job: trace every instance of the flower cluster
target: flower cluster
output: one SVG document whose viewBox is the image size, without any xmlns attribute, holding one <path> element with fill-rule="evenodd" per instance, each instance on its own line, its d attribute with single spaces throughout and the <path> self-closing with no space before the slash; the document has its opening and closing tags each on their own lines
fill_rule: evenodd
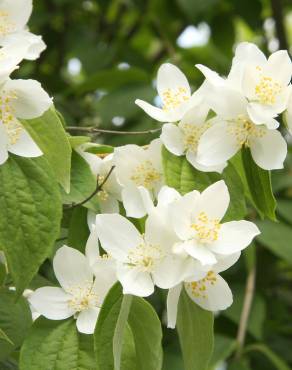
<svg viewBox="0 0 292 370">
<path fill-rule="evenodd" d="M 162 162 L 162 145 L 175 155 L 184 156 L 198 171 L 222 173 L 228 162 L 242 147 L 249 147 L 253 158 L 257 165 L 266 170 L 282 168 L 287 152 L 287 145 L 279 130 L 277 118 L 284 112 L 287 122 L 291 127 L 292 107 L 291 87 L 292 63 L 286 51 L 278 51 L 267 59 L 255 45 L 244 42 L 237 47 L 229 75 L 225 79 L 201 64 L 197 66 L 207 79 L 193 95 L 185 75 L 172 64 L 163 64 L 158 71 L 157 88 L 163 107 L 155 107 L 141 100 L 135 102 L 151 117 L 163 123 L 161 136 L 145 147 L 130 145 L 115 148 L 112 154 L 100 157 L 90 150 L 98 144 L 84 144 L 75 149 L 87 162 L 102 187 L 97 195 L 101 213 L 97 215 L 88 210 L 88 225 L 91 231 L 84 255 L 74 249 L 64 246 L 58 250 L 53 263 L 56 276 L 62 288 L 48 287 L 38 289 L 28 297 L 33 310 L 50 319 L 62 319 L 72 316 L 76 317 L 78 330 L 84 333 L 92 333 L 105 295 L 115 281 L 120 281 L 124 293 L 144 297 L 151 295 L 157 287 L 168 290 L 167 306 L 168 326 L 175 327 L 178 301 L 183 287 L 193 301 L 206 310 L 214 311 L 226 309 L 232 302 L 232 293 L 227 283 L 219 274 L 237 262 L 242 250 L 247 247 L 260 232 L 255 224 L 246 220 L 225 222 L 224 218 L 230 203 L 229 191 L 223 180 L 217 181 L 201 192 L 195 190 L 183 195 L 165 184 Z"/>
<path fill-rule="evenodd" d="M 32 80 L 11 79 L 10 76 L 13 71 L 18 68 L 19 63 L 24 59 L 35 60 L 45 48 L 42 38 L 29 32 L 26 26 L 32 11 L 32 0 L 0 0 L 0 52 L 1 56 L 0 61 L 0 164 L 2 164 L 8 159 L 8 152 L 25 157 L 36 157 L 42 155 L 41 151 L 21 124 L 20 119 L 31 119 L 41 116 L 52 104 L 52 100 L 42 88 L 39 82 Z"/>
</svg>

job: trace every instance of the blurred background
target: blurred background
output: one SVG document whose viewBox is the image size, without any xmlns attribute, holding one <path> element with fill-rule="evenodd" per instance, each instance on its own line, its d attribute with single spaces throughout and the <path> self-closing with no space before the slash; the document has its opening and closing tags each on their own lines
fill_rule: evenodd
<svg viewBox="0 0 292 370">
<path fill-rule="evenodd" d="M 18 73 L 18 77 L 38 79 L 54 98 L 57 109 L 64 115 L 68 126 L 96 127 L 114 130 L 148 130 L 159 126 L 133 103 L 137 97 L 159 105 L 155 84 L 156 72 L 161 63 L 169 61 L 180 67 L 188 77 L 194 90 L 203 82 L 203 77 L 195 67 L 196 62 L 204 64 L 224 75 L 228 73 L 234 49 L 237 43 L 243 41 L 254 42 L 267 54 L 282 48 L 292 52 L 292 0 L 83 0 L 34 0 L 34 11 L 30 24 L 32 32 L 42 35 L 48 47 L 37 62 L 25 62 Z M 275 171 L 273 175 L 273 186 L 278 202 L 278 223 L 258 221 L 262 234 L 256 243 L 238 264 L 224 274 L 233 289 L 235 301 L 232 307 L 218 316 L 215 323 L 216 337 L 215 353 L 210 369 L 255 370 L 288 369 L 282 361 L 292 367 L 292 161 L 290 148 L 285 170 Z M 237 336 L 247 278 L 251 271 L 256 272 L 256 287 L 247 332 L 247 345 L 258 343 L 260 347 L 251 347 L 237 362 L 232 354 Z M 165 329 L 164 344 L 165 349 L 164 370 L 183 370 L 182 362 L 177 339 L 174 331 Z M 122 145 L 126 143 L 147 144 L 154 135 L 109 135 L 103 134 L 93 137 L 96 141 L 112 145 Z M 151 299 L 162 319 L 165 314 L 162 292 Z"/>
</svg>

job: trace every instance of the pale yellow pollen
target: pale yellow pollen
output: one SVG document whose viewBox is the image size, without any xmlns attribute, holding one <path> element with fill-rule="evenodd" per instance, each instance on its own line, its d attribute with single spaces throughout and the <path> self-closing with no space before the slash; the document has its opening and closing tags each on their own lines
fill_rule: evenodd
<svg viewBox="0 0 292 370">
<path fill-rule="evenodd" d="M 133 174 L 130 179 L 138 186 L 143 186 L 148 189 L 150 190 L 154 188 L 157 182 L 161 181 L 161 175 L 150 160 L 146 160 L 139 165 L 134 169 Z"/>
<path fill-rule="evenodd" d="M 207 298 L 206 289 L 207 291 L 207 285 L 209 284 L 214 285 L 218 279 L 213 271 L 209 271 L 205 278 L 202 279 L 198 281 L 187 283 L 186 282 L 187 287 L 191 289 L 191 294 L 196 298 Z"/>
<path fill-rule="evenodd" d="M 261 104 L 272 105 L 276 103 L 277 96 L 282 92 L 282 88 L 281 84 L 274 80 L 272 77 L 262 75 L 261 74 L 259 83 L 255 86 L 255 94 L 258 100 Z M 261 71 L 260 67 L 256 69 L 260 72 L 262 72 Z"/>
<path fill-rule="evenodd" d="M 245 117 L 241 115 L 240 114 L 237 118 L 229 122 L 228 121 L 228 125 L 227 132 L 232 135 L 235 136 L 237 144 L 240 146 L 249 146 L 249 139 L 253 137 L 260 138 L 262 138 L 266 133 L 266 131 L 260 126 L 256 125 L 250 121 L 250 120 Z"/>
<path fill-rule="evenodd" d="M 163 106 L 163 110 L 169 111 L 170 110 L 178 108 L 182 103 L 184 103 L 189 100 L 190 97 L 187 93 L 187 89 L 183 87 L 177 87 L 179 88 L 171 89 L 169 88 L 165 90 L 162 94 Z"/>
<path fill-rule="evenodd" d="M 144 242 L 140 244 L 136 247 L 131 249 L 128 253 L 128 265 L 132 267 L 138 267 L 141 271 L 146 272 L 152 272 L 154 268 L 158 261 L 162 259 L 164 255 L 159 245 L 155 245 Z"/>
<path fill-rule="evenodd" d="M 10 20 L 9 13 L 5 11 L 1 10 L 0 11 L 0 34 L 1 36 L 5 36 L 10 33 L 16 31 L 16 25 Z"/>
<path fill-rule="evenodd" d="M 88 285 L 86 286 L 75 286 L 67 290 L 67 292 L 71 294 L 73 298 L 68 301 L 68 303 L 69 307 L 73 309 L 75 312 L 80 312 L 89 308 L 95 307 L 99 307 L 100 303 L 97 295 L 92 290 L 92 283 L 88 283 Z"/>
<path fill-rule="evenodd" d="M 104 186 L 102 188 L 98 193 L 99 194 L 97 194 L 99 198 L 101 201 L 105 201 L 109 198 L 109 194 L 107 190 L 105 190 L 105 185 L 107 184 L 104 184 Z M 105 180 L 105 176 L 100 175 L 98 178 L 98 185 L 99 185 L 103 184 L 104 180 Z"/>
<path fill-rule="evenodd" d="M 11 102 L 17 98 L 16 94 L 12 92 L 8 93 L 7 94 L 4 90 L 0 96 L 0 121 L 3 125 L 9 138 L 10 144 L 12 145 L 16 144 L 20 137 L 20 135 L 23 129 L 22 125 L 20 123 L 15 116 L 14 110 L 11 104 Z"/>
<path fill-rule="evenodd" d="M 196 217 L 195 222 L 190 227 L 196 231 L 196 237 L 201 243 L 208 244 L 218 240 L 219 232 L 219 231 L 221 227 L 220 220 L 218 219 L 209 219 L 208 215 L 204 212 L 200 212 L 200 214 Z"/>
<path fill-rule="evenodd" d="M 211 127 L 210 123 L 207 122 L 201 125 L 197 125 L 186 123 L 181 123 L 179 126 L 183 133 L 184 134 L 183 139 L 184 147 L 192 152 L 196 152 L 197 150 L 198 144 L 201 137 L 206 130 Z"/>
</svg>

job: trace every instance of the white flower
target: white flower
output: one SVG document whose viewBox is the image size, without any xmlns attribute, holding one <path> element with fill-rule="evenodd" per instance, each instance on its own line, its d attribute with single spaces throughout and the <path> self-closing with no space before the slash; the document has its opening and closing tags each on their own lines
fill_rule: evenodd
<svg viewBox="0 0 292 370">
<path fill-rule="evenodd" d="M 174 122 L 179 121 L 196 100 L 199 98 L 200 93 L 200 89 L 191 96 L 191 90 L 187 79 L 180 69 L 173 65 L 168 63 L 165 63 L 159 68 L 157 76 L 157 90 L 162 102 L 162 108 L 156 107 L 144 101 L 138 99 L 134 102 L 145 111 L 150 116 L 156 120 L 163 122 Z"/>
<path fill-rule="evenodd" d="M 113 162 L 115 166 L 115 172 L 119 183 L 122 187 L 122 200 L 126 202 L 136 213 L 135 217 L 141 217 L 138 212 L 145 212 L 143 201 L 137 187 L 144 187 L 150 193 L 152 200 L 156 197 L 163 183 L 163 176 L 161 152 L 161 141 L 157 139 L 152 141 L 148 147 L 144 149 L 136 145 L 124 145 L 126 146 L 116 148 L 114 152 Z"/>
<path fill-rule="evenodd" d="M 33 321 L 37 320 L 41 315 L 31 304 L 29 301 L 29 299 L 32 295 L 34 292 L 33 290 L 29 289 L 25 289 L 23 293 L 23 297 L 27 299 L 28 301 L 31 312 L 32 318 Z"/>
<path fill-rule="evenodd" d="M 32 80 L 13 80 L 7 79 L 0 87 L 0 164 L 2 164 L 8 159 L 8 152 L 25 157 L 36 157 L 42 155 L 41 151 L 20 123 L 19 119 L 31 119 L 42 115 L 52 104 L 52 100 L 42 88 L 39 82 Z"/>
<path fill-rule="evenodd" d="M 167 300 L 167 326 L 170 328 L 175 328 L 176 322 L 178 305 L 179 299 L 183 286 L 191 299 L 202 308 L 209 311 L 213 311 L 224 310 L 230 306 L 233 302 L 232 293 L 227 283 L 219 274 L 220 272 L 224 271 L 236 263 L 240 256 L 240 252 L 238 252 L 229 256 L 221 258 L 216 264 L 211 267 L 209 271 L 204 272 L 204 275 L 200 278 L 197 277 L 191 278 L 183 284 L 182 283 L 173 288 L 169 289 Z"/>
<path fill-rule="evenodd" d="M 64 246 L 57 251 L 53 261 L 54 272 L 62 288 L 54 287 L 43 287 L 38 289 L 29 297 L 29 301 L 36 311 L 47 318 L 53 320 L 62 320 L 74 315 L 77 320 L 76 324 L 79 332 L 87 334 L 93 334 L 99 312 L 104 299 L 108 291 L 113 284 L 112 275 L 108 276 L 103 268 L 99 273 L 95 271 L 96 278 L 94 279 L 90 265 L 87 258 L 80 251 Z"/>
<path fill-rule="evenodd" d="M 218 255 L 229 255 L 240 251 L 248 246 L 254 237 L 260 233 L 256 225 L 250 222 L 244 220 L 240 221 L 234 221 L 223 223 L 220 222 L 227 211 L 230 200 L 228 189 L 224 181 L 222 180 L 210 186 L 200 194 L 198 191 L 193 191 L 185 195 L 179 200 L 170 205 L 170 211 L 172 222 L 172 227 L 180 240 L 174 247 L 174 251 L 179 254 L 185 252 L 197 260 L 203 265 L 212 265 L 216 263 L 218 259 Z"/>
<path fill-rule="evenodd" d="M 250 120 L 254 123 L 259 125 L 264 124 L 269 128 L 276 128 L 280 125 L 275 119 L 279 113 L 282 113 L 287 107 L 288 100 L 291 89 L 290 83 L 292 74 L 292 63 L 286 50 L 281 50 L 274 53 L 267 59 L 264 54 L 260 51 L 256 45 L 245 42 L 238 45 L 233 60 L 231 70 L 226 80 L 220 77 L 214 72 L 202 65 L 196 65 L 212 85 L 217 87 L 224 86 L 238 90 L 248 99 L 247 112 Z"/>
<path fill-rule="evenodd" d="M 161 139 L 166 148 L 172 153 L 178 156 L 185 155 L 187 160 L 197 169 L 204 172 L 210 172 L 215 171 L 221 173 L 227 164 L 226 162 L 215 166 L 204 166 L 197 162 L 197 151 L 199 140 L 206 130 L 212 126 L 212 120 L 206 121 L 209 109 L 206 105 L 202 104 L 194 107 L 187 111 L 178 125 L 171 123 L 163 125 L 162 130 Z"/>
<path fill-rule="evenodd" d="M 98 155 L 85 151 L 91 148 L 96 146 L 93 144 L 83 144 L 77 148 L 77 152 L 86 160 L 89 165 L 94 176 L 98 178 L 98 183 L 103 184 L 102 189 L 97 195 L 99 202 L 101 213 L 119 213 L 119 201 L 121 201 L 121 186 L 118 182 L 116 176 L 116 169 L 113 170 L 109 176 L 105 182 L 105 180 L 110 171 L 113 166 L 113 156 L 111 153 L 102 159 Z"/>
<path fill-rule="evenodd" d="M 214 125 L 207 130 L 200 138 L 197 151 L 197 161 L 201 164 L 207 166 L 212 166 L 219 165 L 232 157 L 244 146 L 250 147 L 252 157 L 258 166 L 266 170 L 283 168 L 283 163 L 287 154 L 287 145 L 280 132 L 274 129 L 269 129 L 264 125 L 256 125 L 249 117 L 247 111 L 248 102 L 240 92 L 226 87 L 213 86 L 209 91 L 207 99 L 211 108 L 218 116 L 214 118 Z"/>
<path fill-rule="evenodd" d="M 292 135 L 292 92 L 291 92 L 288 103 L 287 109 L 284 113 L 284 119 L 288 130 L 291 135 Z"/>
<path fill-rule="evenodd" d="M 31 33 L 26 29 L 26 25 L 29 19 L 32 12 L 32 0 L 0 0 L 0 46 L 6 46 L 15 42 L 21 41 L 29 44 L 29 46 L 24 57 L 27 59 L 33 60 L 39 57 L 40 54 L 46 47 L 41 37 Z"/>
<path fill-rule="evenodd" d="M 156 213 L 152 213 L 146 220 L 145 229 L 145 234 L 141 234 L 130 221 L 118 214 L 99 214 L 96 218 L 96 230 L 103 249 L 117 261 L 117 276 L 123 287 L 124 294 L 132 294 L 138 296 L 150 296 L 154 291 L 154 284 L 165 289 L 175 286 L 186 278 L 192 275 L 193 271 L 192 260 L 185 256 L 180 256 L 172 254 L 172 246 L 177 239 L 171 229 L 161 220 L 160 215 Z"/>
</svg>

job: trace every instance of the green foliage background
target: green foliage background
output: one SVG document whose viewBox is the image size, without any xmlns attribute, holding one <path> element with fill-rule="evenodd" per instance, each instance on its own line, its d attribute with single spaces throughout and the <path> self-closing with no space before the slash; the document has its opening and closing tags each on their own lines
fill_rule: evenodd
<svg viewBox="0 0 292 370">
<path fill-rule="evenodd" d="M 281 48 L 287 48 L 292 52 L 292 0 L 102 0 L 98 1 L 64 0 L 34 0 L 34 11 L 30 24 L 32 31 L 43 36 L 48 48 L 37 62 L 25 62 L 15 76 L 38 79 L 54 98 L 56 107 L 64 116 L 68 126 L 95 126 L 106 129 L 145 130 L 156 128 L 158 124 L 146 116 L 134 103 L 135 98 L 153 101 L 156 93 L 153 83 L 159 65 L 166 61 L 176 64 L 186 73 L 194 90 L 202 83 L 203 77 L 194 66 L 197 62 L 205 64 L 222 74 L 228 73 L 235 43 L 242 41 L 256 42 L 267 54 L 277 39 Z M 224 274 L 234 293 L 234 305 L 215 318 L 215 349 L 210 369 L 214 369 L 223 360 L 227 360 L 229 370 L 286 370 L 292 367 L 292 146 L 284 170 L 274 171 L 272 178 L 273 189 L 277 199 L 277 222 L 259 220 L 252 212 L 248 215 L 256 220 L 262 232 L 254 247 L 249 249 L 239 263 Z M 247 274 L 256 267 L 256 290 L 248 323 L 245 351 L 238 361 L 234 355 L 235 345 L 243 303 Z M 68 231 L 69 244 L 82 250 L 87 236 L 86 215 L 81 208 L 65 212 L 62 223 L 61 238 Z M 163 325 L 164 370 L 183 370 L 182 358 L 177 337 L 174 331 L 168 330 Z M 210 28 L 210 37 L 205 45 L 185 49 L 178 46 L 177 38 L 188 25 L 198 26 L 203 22 Z M 2 353 L 0 369 L 17 369 L 18 349 L 23 340 L 21 334 L 11 339 L 16 346 L 15 348 L 0 336 L 0 347 L 9 348 Z M 128 143 L 147 144 L 155 135 L 104 135 L 94 135 L 94 141 L 111 145 L 121 145 Z M 55 283 L 50 262 L 46 261 L 30 288 Z M 165 318 L 164 292 L 159 292 L 149 299 L 163 322 Z M 82 201 L 92 190 L 93 184 L 87 183 L 88 190 L 81 184 L 74 190 L 76 194 L 64 196 L 63 203 L 70 202 L 79 194 Z M 82 178 L 90 175 L 85 167 L 80 167 L 76 161 L 73 174 L 83 173 Z M 64 330 L 75 330 L 71 323 L 63 323 Z M 80 72 L 72 73 L 72 66 L 81 66 Z M 7 294 L 7 308 L 13 299 Z M 15 309 L 20 309 L 26 303 L 21 301 Z M 76 219 L 83 219 L 83 223 L 76 223 Z M 114 124 L 118 121 L 122 122 L 121 127 Z M 93 201 L 89 208 L 95 209 Z M 35 121 L 36 136 L 38 125 Z"/>
</svg>

